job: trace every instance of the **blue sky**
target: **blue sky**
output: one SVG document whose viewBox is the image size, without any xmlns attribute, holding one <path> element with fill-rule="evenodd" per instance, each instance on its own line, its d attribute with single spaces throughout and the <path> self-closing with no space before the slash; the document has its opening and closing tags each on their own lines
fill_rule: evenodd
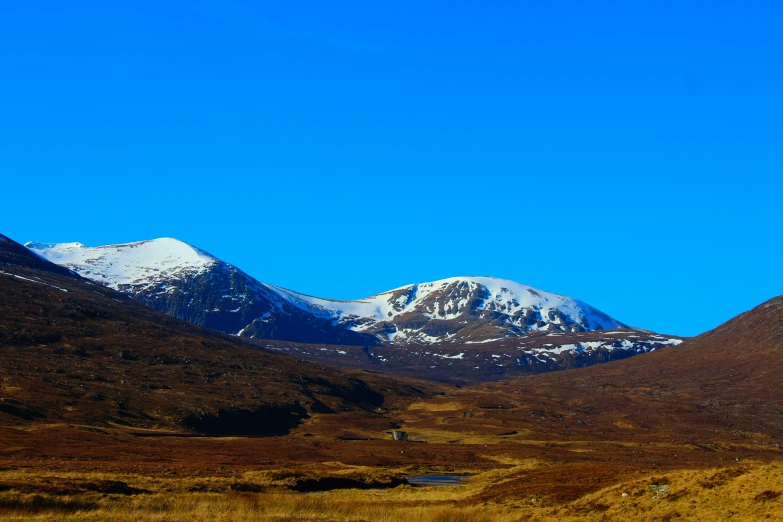
<svg viewBox="0 0 783 522">
<path fill-rule="evenodd" d="M 630 324 L 673 334 L 697 334 L 783 291 L 781 197 L 783 193 L 783 8 L 779 2 L 297 2 L 205 1 L 171 2 L 45 2 L 32 0 L 0 3 L 0 169 L 3 193 L 0 231 L 20 241 L 75 241 L 95 245 L 169 236 L 195 244 L 264 281 L 320 296 L 353 299 L 405 284 L 458 275 L 495 275 L 579 298 Z"/>
</svg>

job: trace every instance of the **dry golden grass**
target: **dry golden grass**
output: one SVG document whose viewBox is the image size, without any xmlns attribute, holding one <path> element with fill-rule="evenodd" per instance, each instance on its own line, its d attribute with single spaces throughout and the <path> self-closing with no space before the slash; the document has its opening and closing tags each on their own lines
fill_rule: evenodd
<svg viewBox="0 0 783 522">
<path fill-rule="evenodd" d="M 619 520 L 650 521 L 695 520 L 707 522 L 731 520 L 738 521 L 783 520 L 783 465 L 775 464 L 762 466 L 750 464 L 742 467 L 696 471 L 684 471 L 655 476 L 649 476 L 607 488 L 562 506 L 544 506 L 536 510 L 529 510 L 530 520 L 546 522 L 564 521 Z"/>
<path fill-rule="evenodd" d="M 498 507 L 488 509 L 482 506 L 466 507 L 455 507 L 440 504 L 396 505 L 363 502 L 358 494 L 351 500 L 334 499 L 328 494 L 237 494 L 197 494 L 166 494 L 142 495 L 129 498 L 117 498 L 76 501 L 72 499 L 46 500 L 39 498 L 18 498 L 15 509 L 6 509 L 13 501 L 3 501 L 0 513 L 1 520 L 36 520 L 49 521 L 72 520 L 110 520 L 119 522 L 143 520 L 156 521 L 332 521 L 361 521 L 396 522 L 403 520 L 414 522 L 484 522 L 517 520 L 511 511 Z"/>
<path fill-rule="evenodd" d="M 368 490 L 346 489 L 304 494 L 287 490 L 294 478 L 343 477 L 377 481 L 407 470 L 381 469 L 330 462 L 309 469 L 250 472 L 231 477 L 221 476 L 155 477 L 138 475 L 9 471 L 0 472 L 0 520 L 110 520 L 120 522 L 135 520 L 166 521 L 243 521 L 247 520 L 300 522 L 315 521 L 404 521 L 506 522 L 528 520 L 547 522 L 561 521 L 636 520 L 642 521 L 675 520 L 724 521 L 779 520 L 783 509 L 783 464 L 763 465 L 751 462 L 728 468 L 646 475 L 606 488 L 573 501 L 557 504 L 548 498 L 512 496 L 502 503 L 485 503 L 479 500 L 487 487 L 502 487 L 514 477 L 546 465 L 533 459 L 516 459 L 511 456 L 493 456 L 494 460 L 511 467 L 476 474 L 466 485 L 416 488 L 408 486 Z M 119 481 L 144 492 L 131 495 L 109 494 L 94 491 L 63 495 L 67 488 L 102 481 Z M 257 492 L 240 492 L 241 487 Z"/>
<path fill-rule="evenodd" d="M 450 401 L 448 402 L 433 400 L 430 401 L 416 402 L 408 406 L 408 410 L 417 410 L 441 412 L 444 411 L 451 411 L 466 410 L 467 408 L 462 403 Z"/>
<path fill-rule="evenodd" d="M 120 522 L 133 520 L 172 521 L 186 520 L 337 521 L 458 521 L 473 522 L 518 520 L 515 510 L 499 505 L 489 506 L 471 503 L 470 498 L 483 490 L 486 485 L 500 481 L 509 470 L 492 470 L 475 476 L 466 485 L 416 488 L 407 485 L 388 489 L 341 489 L 318 493 L 301 494 L 287 490 L 298 478 L 347 477 L 368 482 L 402 474 L 402 470 L 389 470 L 360 466 L 347 466 L 337 462 L 328 462 L 308 469 L 247 472 L 235 477 L 157 477 L 128 474 L 7 471 L 0 472 L 0 483 L 13 488 L 0 494 L 0 520 L 114 520 Z M 74 495 L 62 495 L 63 491 L 104 481 L 119 481 L 134 489 L 146 491 L 131 496 L 90 492 Z M 514 466 L 510 470 L 520 470 L 538 465 L 534 462 L 516 461 L 510 458 L 499 458 Z M 52 489 L 55 493 L 29 492 L 42 489 Z M 237 492 L 239 488 L 259 491 L 254 493 Z"/>
</svg>

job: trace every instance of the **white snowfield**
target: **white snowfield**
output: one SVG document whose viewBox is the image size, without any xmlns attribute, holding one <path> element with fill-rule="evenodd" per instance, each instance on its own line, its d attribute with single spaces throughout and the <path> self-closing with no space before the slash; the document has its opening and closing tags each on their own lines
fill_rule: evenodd
<svg viewBox="0 0 783 522">
<path fill-rule="evenodd" d="M 134 291 L 157 285 L 171 278 L 177 279 L 203 272 L 219 262 L 216 258 L 184 242 L 170 238 L 163 238 L 153 240 L 124 244 L 88 247 L 80 243 L 68 243 L 50 244 L 30 242 L 25 244 L 27 248 L 50 262 L 67 267 L 83 277 L 94 280 L 112 289 L 119 290 L 129 287 L 134 287 Z"/>
<path fill-rule="evenodd" d="M 376 334 L 385 342 L 394 344 L 408 342 L 431 344 L 453 341 L 454 333 L 432 336 L 418 330 L 399 328 L 391 323 L 399 316 L 413 314 L 433 320 L 459 320 L 462 324 L 474 319 L 463 314 L 471 310 L 499 317 L 503 323 L 531 330 L 557 330 L 576 324 L 586 330 L 606 330 L 626 326 L 583 302 L 569 297 L 543 291 L 513 281 L 489 277 L 455 277 L 427 283 L 407 285 L 367 298 L 349 301 L 323 299 L 252 280 L 255 284 L 271 291 L 275 298 L 274 306 L 282 314 L 290 305 L 358 332 L 373 332 L 385 325 L 384 333 Z M 146 291 L 173 291 L 175 281 L 201 274 L 226 264 L 213 256 L 184 242 L 169 237 L 126 244 L 87 247 L 80 243 L 26 243 L 26 247 L 47 260 L 69 268 L 80 275 L 114 289 L 136 294 Z M 525 324 L 525 313 L 531 311 L 544 324 Z M 497 332 L 484 342 L 506 338 L 506 330 L 497 326 Z M 245 296 L 236 295 L 238 302 L 244 301 Z"/>
</svg>

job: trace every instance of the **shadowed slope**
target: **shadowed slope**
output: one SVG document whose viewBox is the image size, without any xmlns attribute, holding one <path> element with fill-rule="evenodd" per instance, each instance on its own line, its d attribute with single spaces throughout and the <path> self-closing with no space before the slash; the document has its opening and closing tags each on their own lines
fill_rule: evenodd
<svg viewBox="0 0 783 522">
<path fill-rule="evenodd" d="M 75 276 L 75 274 L 65 267 L 49 262 L 35 254 L 28 249 L 12 240 L 4 235 L 0 234 L 0 265 L 5 265 L 22 266 L 35 269 L 67 276 Z"/>
</svg>

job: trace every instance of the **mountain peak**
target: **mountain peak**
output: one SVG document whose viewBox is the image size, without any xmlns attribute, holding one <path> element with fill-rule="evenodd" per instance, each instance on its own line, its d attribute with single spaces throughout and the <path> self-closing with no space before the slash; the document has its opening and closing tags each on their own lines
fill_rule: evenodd
<svg viewBox="0 0 783 522">
<path fill-rule="evenodd" d="M 485 276 L 460 276 L 429 282 L 408 285 L 365 298 L 352 301 L 339 301 L 314 297 L 278 287 L 266 285 L 288 302 L 322 317 L 329 317 L 339 323 L 356 331 L 375 334 L 387 342 L 400 343 L 466 342 L 487 339 L 494 335 L 494 340 L 525 335 L 528 331 L 555 330 L 573 332 L 621 328 L 625 325 L 581 301 L 565 296 L 548 292 L 509 280 Z"/>
<path fill-rule="evenodd" d="M 172 238 L 159 238 L 129 243 L 89 247 L 77 242 L 63 243 L 52 243 L 29 242 L 24 245 L 33 252 L 50 261 L 69 268 L 82 276 L 97 280 L 105 285 L 118 290 L 129 285 L 148 284 L 158 284 L 170 279 L 201 272 L 219 261 L 209 254 L 180 240 Z"/>
</svg>

